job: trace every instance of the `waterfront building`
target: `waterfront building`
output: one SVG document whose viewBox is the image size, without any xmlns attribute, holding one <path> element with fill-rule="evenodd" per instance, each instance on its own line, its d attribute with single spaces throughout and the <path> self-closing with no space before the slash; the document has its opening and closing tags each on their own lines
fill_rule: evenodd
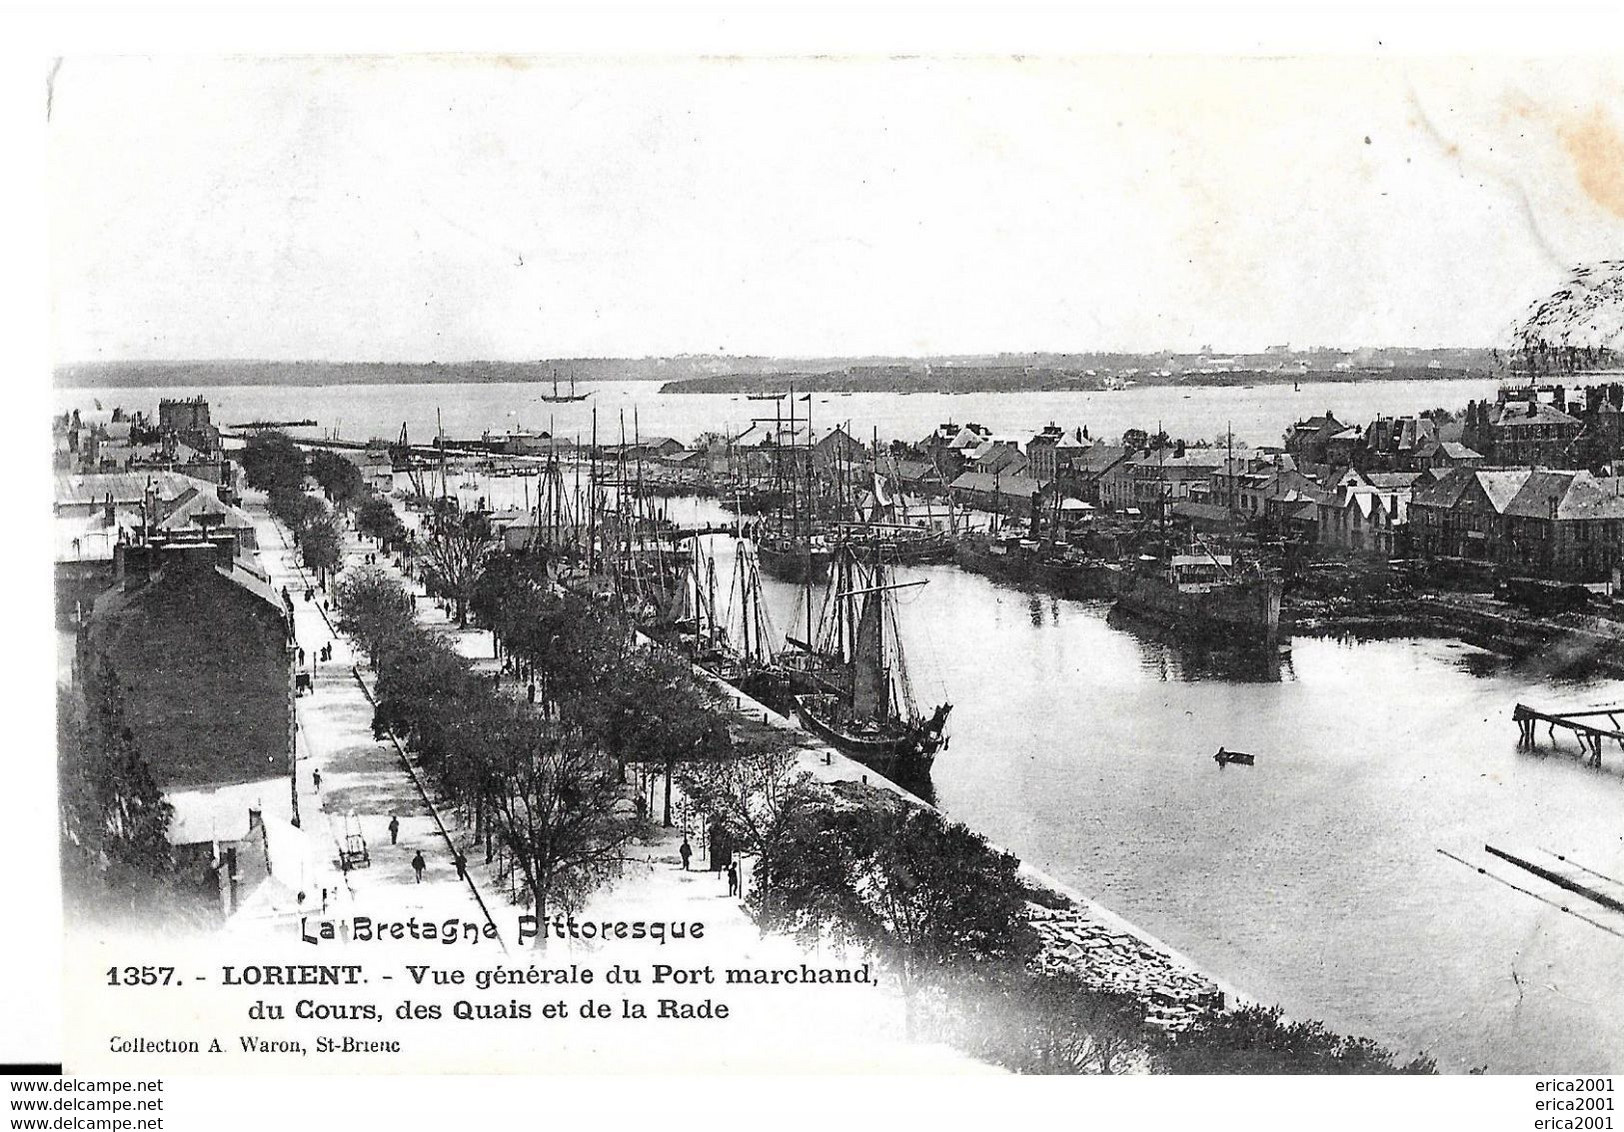
<svg viewBox="0 0 1624 1132">
<path fill-rule="evenodd" d="M 1403 552 L 1411 490 L 1410 486 L 1366 484 L 1350 485 L 1329 500 L 1317 503 L 1318 515 L 1316 533 L 1320 546 L 1353 554 L 1369 554 L 1390 558 Z"/>
<path fill-rule="evenodd" d="M 832 469 L 842 465 L 866 462 L 870 454 L 866 446 L 854 438 L 841 426 L 837 426 L 814 443 L 814 461 L 820 469 Z"/>
<path fill-rule="evenodd" d="M 1034 497 L 1039 496 L 1047 485 L 1024 473 L 1007 474 L 966 471 L 953 480 L 950 487 L 954 503 L 961 507 L 1026 517 L 1030 515 Z"/>
<path fill-rule="evenodd" d="M 1132 485 L 1128 463 L 1132 450 L 1119 445 L 1093 444 L 1078 450 L 1060 471 L 1056 479 L 1066 495 L 1095 506 L 1120 510 L 1132 506 Z"/>
<path fill-rule="evenodd" d="M 1212 448 L 1197 448 L 1178 445 L 1169 451 L 1145 451 L 1129 459 L 1129 476 L 1131 480 L 1133 505 L 1153 514 L 1162 499 L 1172 503 L 1195 496 L 1198 501 L 1210 501 L 1212 475 L 1225 465 L 1229 458 L 1225 450 Z"/>
<path fill-rule="evenodd" d="M 1271 505 L 1277 502 L 1288 503 L 1317 502 L 1332 497 L 1318 483 L 1292 466 L 1288 456 L 1280 463 L 1239 475 L 1235 483 L 1235 508 L 1253 519 L 1271 518 Z"/>
<path fill-rule="evenodd" d="M 1617 477 L 1597 477 L 1588 472 L 1531 468 L 1492 470 L 1457 468 L 1415 492 L 1410 503 L 1410 533 L 1413 552 L 1424 557 L 1502 567 L 1514 573 L 1580 582 L 1607 581 L 1624 560 L 1624 482 Z"/>
</svg>

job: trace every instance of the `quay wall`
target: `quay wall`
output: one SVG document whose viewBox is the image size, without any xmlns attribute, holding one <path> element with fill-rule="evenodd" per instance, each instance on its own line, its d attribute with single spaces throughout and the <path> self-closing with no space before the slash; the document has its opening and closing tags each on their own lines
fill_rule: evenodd
<svg viewBox="0 0 1624 1132">
<path fill-rule="evenodd" d="M 1255 1000 L 1208 972 L 1168 944 L 1099 903 L 1021 859 L 1018 873 L 1026 885 L 1050 892 L 1071 906 L 1065 909 L 1029 905 L 1041 943 L 1035 965 L 1040 970 L 1071 970 L 1099 989 L 1129 993 L 1147 1004 L 1149 1024 L 1173 1031 L 1184 1029 L 1205 1006 L 1245 1003 Z M 937 808 L 893 781 L 812 736 L 795 720 L 776 712 L 696 665 L 695 673 L 730 699 L 736 709 L 779 729 L 795 732 L 802 768 L 821 781 L 860 781 L 891 792 L 920 807 Z M 988 840 L 989 846 L 1001 852 L 1011 852 Z"/>
<path fill-rule="evenodd" d="M 1624 677 L 1624 625 L 1599 618 L 1571 614 L 1560 620 L 1532 616 L 1510 607 L 1491 607 L 1479 601 L 1443 596 L 1429 596 L 1374 602 L 1356 612 L 1338 612 L 1301 618 L 1293 628 L 1298 635 L 1334 635 L 1342 632 L 1456 638 L 1473 645 L 1519 659 L 1542 658 L 1550 667 L 1587 666 L 1604 675 Z"/>
</svg>

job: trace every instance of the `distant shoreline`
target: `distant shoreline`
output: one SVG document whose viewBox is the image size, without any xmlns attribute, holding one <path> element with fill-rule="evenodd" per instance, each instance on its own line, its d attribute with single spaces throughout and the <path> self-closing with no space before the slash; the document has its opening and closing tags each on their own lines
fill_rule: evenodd
<svg viewBox="0 0 1624 1132">
<path fill-rule="evenodd" d="M 1216 359 L 1201 355 L 1065 354 L 1045 353 L 900 359 L 874 358 L 815 358 L 781 359 L 724 355 L 647 358 L 550 359 L 537 361 L 361 362 L 231 360 L 159 360 L 65 363 L 54 369 L 54 385 L 62 389 L 273 386 L 297 387 L 429 384 L 550 384 L 556 379 L 562 392 L 573 382 L 583 394 L 601 382 L 660 382 L 661 393 L 778 393 L 793 388 L 810 392 L 948 393 L 1085 391 L 1102 389 L 1110 376 L 1132 385 L 1238 386 L 1318 381 L 1489 379 L 1500 371 L 1488 349 L 1396 349 L 1351 352 L 1322 350 Z"/>
</svg>

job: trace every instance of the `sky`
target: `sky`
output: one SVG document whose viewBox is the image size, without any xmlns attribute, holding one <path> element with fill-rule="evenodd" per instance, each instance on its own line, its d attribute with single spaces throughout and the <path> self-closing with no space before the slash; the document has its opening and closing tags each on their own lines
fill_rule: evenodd
<svg viewBox="0 0 1624 1132">
<path fill-rule="evenodd" d="M 278 59 L 67 57 L 54 75 L 49 132 L 52 341 L 57 361 L 202 358 L 451 360 L 720 353 L 801 356 L 1115 350 L 1257 350 L 1268 346 L 1503 345 L 1518 319 L 1580 263 L 1624 256 L 1624 68 L 1587 61 L 1125 58 L 585 59 L 337 56 Z"/>
</svg>

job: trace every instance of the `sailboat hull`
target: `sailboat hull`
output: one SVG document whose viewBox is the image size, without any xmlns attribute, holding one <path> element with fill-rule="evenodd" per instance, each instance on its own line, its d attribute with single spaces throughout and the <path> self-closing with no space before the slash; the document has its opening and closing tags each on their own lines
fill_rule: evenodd
<svg viewBox="0 0 1624 1132">
<path fill-rule="evenodd" d="M 810 582 L 821 583 L 828 579 L 831 556 L 828 550 L 795 543 L 781 544 L 763 542 L 758 544 L 757 551 L 762 569 L 779 580 L 800 583 Z"/>
<path fill-rule="evenodd" d="M 797 695 L 793 697 L 796 713 L 808 731 L 883 775 L 918 774 L 929 770 L 943 739 L 919 724 L 900 724 L 886 728 L 857 729 L 835 718 L 829 708 L 838 698 L 825 695 Z"/>
<path fill-rule="evenodd" d="M 1273 577 L 1261 577 L 1195 591 L 1186 591 L 1155 575 L 1143 574 L 1132 579 L 1123 589 L 1118 599 L 1118 608 L 1169 629 L 1205 636 L 1241 636 L 1249 638 L 1273 637 L 1278 634 L 1282 585 Z"/>
<path fill-rule="evenodd" d="M 1088 600 L 1112 597 L 1117 591 L 1120 571 L 1113 564 L 1100 560 L 1069 558 L 1016 547 L 1001 552 L 986 540 L 971 536 L 960 540 L 955 550 L 955 562 L 961 568 L 1025 589 L 1043 590 L 1073 600 Z"/>
</svg>

